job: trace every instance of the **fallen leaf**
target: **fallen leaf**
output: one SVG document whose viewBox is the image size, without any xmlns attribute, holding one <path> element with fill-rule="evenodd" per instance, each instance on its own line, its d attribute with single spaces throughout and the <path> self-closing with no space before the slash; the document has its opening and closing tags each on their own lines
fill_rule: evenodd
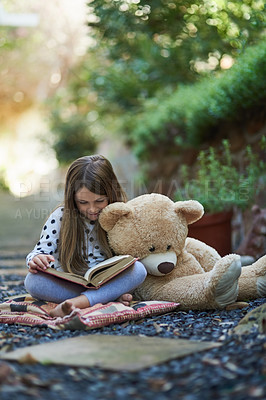
<svg viewBox="0 0 266 400">
<path fill-rule="evenodd" d="M 0 383 L 3 383 L 7 381 L 8 379 L 14 372 L 10 365 L 8 363 L 4 362 L 0 362 Z"/>
<path fill-rule="evenodd" d="M 152 378 L 148 380 L 149 385 L 151 390 L 156 391 L 166 392 L 172 389 L 173 385 L 174 384 L 170 382 L 163 378 Z"/>
<path fill-rule="evenodd" d="M 216 359 L 204 358 L 202 360 L 204 364 L 210 365 L 213 366 L 220 366 L 221 364 L 220 360 Z"/>
<path fill-rule="evenodd" d="M 1 354 L 4 353 L 12 351 L 14 346 L 12 345 L 14 344 L 6 344 L 8 345 L 4 345 L 1 349 Z"/>
<path fill-rule="evenodd" d="M 35 364 L 39 362 L 30 354 L 32 353 L 26 353 L 25 355 L 18 359 L 18 362 L 21 364 Z"/>
<path fill-rule="evenodd" d="M 251 387 L 250 387 L 248 391 L 250 396 L 254 397 L 255 398 L 262 398 L 264 393 L 264 389 L 261 387 L 257 387 L 253 386 Z"/>
<path fill-rule="evenodd" d="M 245 308 L 249 306 L 249 303 L 245 302 L 236 302 L 231 304 L 225 307 L 226 311 L 229 311 L 237 309 L 241 309 Z"/>
<path fill-rule="evenodd" d="M 30 374 L 21 375 L 20 382 L 29 387 L 35 387 L 48 388 L 56 384 L 60 383 L 60 381 L 54 379 L 50 380 L 41 380 L 37 375 L 28 373 Z"/>
<path fill-rule="evenodd" d="M 180 336 L 181 334 L 182 333 L 178 330 L 180 329 L 174 329 L 173 334 L 176 336 Z"/>
<path fill-rule="evenodd" d="M 234 372 L 236 372 L 238 369 L 238 367 L 234 364 L 230 362 L 228 362 L 225 364 L 225 368 L 226 368 L 231 371 Z"/>
<path fill-rule="evenodd" d="M 160 325 L 155 322 L 154 321 L 153 325 L 156 331 L 156 333 L 161 333 L 162 331 L 162 329 Z"/>
</svg>

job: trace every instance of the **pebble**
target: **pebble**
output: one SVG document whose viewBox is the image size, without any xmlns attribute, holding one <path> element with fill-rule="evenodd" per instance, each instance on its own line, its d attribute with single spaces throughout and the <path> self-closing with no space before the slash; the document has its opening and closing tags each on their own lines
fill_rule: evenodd
<svg viewBox="0 0 266 400">
<path fill-rule="evenodd" d="M 220 342 L 221 346 L 205 352 L 196 353 L 180 359 L 172 360 L 161 365 L 156 365 L 138 372 L 113 372 L 92 368 L 61 366 L 47 366 L 39 364 L 22 364 L 0 361 L 0 400 L 10 400 L 16 397 L 22 400 L 31 400 L 35 398 L 49 400 L 81 398 L 88 400 L 126 399 L 131 400 L 239 400 L 263 400 L 266 392 L 264 354 L 266 349 L 265 335 L 255 330 L 248 334 L 239 336 L 232 333 L 233 329 L 248 312 L 265 303 L 266 298 L 249 301 L 246 307 L 228 310 L 196 311 L 178 311 L 121 325 L 117 324 L 89 331 L 55 331 L 50 328 L 0 324 L 0 351 L 9 351 L 18 348 L 77 336 L 93 334 L 154 336 L 170 338 Z M 6 297 L 24 293 L 23 285 L 10 285 L 0 296 L 0 302 Z M 1 285 L 12 281 L 11 276 L 0 277 Z"/>
</svg>

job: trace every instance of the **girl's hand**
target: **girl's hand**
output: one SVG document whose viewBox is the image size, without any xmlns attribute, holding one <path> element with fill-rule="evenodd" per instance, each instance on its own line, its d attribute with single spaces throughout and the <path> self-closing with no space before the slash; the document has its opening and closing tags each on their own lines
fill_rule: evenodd
<svg viewBox="0 0 266 400">
<path fill-rule="evenodd" d="M 50 266 L 49 263 L 55 261 L 53 256 L 44 254 L 38 254 L 28 263 L 29 267 L 29 272 L 33 273 L 37 273 L 39 269 L 39 271 L 45 270 Z"/>
</svg>

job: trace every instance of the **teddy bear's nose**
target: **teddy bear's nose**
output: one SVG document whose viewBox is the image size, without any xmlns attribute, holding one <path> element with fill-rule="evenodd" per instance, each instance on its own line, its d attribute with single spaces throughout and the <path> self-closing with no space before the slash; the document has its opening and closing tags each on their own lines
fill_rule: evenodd
<svg viewBox="0 0 266 400">
<path fill-rule="evenodd" d="M 159 264 L 157 268 L 158 268 L 159 272 L 161 272 L 163 274 L 167 274 L 171 272 L 174 268 L 174 264 L 170 262 L 163 262 Z"/>
</svg>

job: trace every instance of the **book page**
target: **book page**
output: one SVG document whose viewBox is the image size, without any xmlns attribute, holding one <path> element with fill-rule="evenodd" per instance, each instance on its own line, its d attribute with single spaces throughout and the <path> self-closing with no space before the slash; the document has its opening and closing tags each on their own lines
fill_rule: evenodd
<svg viewBox="0 0 266 400">
<path fill-rule="evenodd" d="M 124 259 L 119 262 L 115 264 L 103 269 L 104 270 L 99 270 L 94 274 L 90 277 L 90 281 L 94 286 L 98 286 L 109 280 L 110 278 L 115 276 L 124 270 L 133 263 L 134 263 L 134 259 L 126 261 L 125 259 Z"/>
<path fill-rule="evenodd" d="M 115 256 L 105 260 L 101 262 L 95 266 L 87 270 L 88 271 L 84 274 L 84 278 L 89 281 L 90 281 L 90 277 L 94 274 L 99 270 L 106 269 L 106 268 L 119 263 L 120 261 L 125 260 L 132 257 L 128 255 L 118 255 L 120 256 Z"/>
<path fill-rule="evenodd" d="M 127 268 L 134 263 L 138 259 L 128 255 L 123 255 L 121 256 L 115 256 L 109 259 L 105 260 L 87 271 L 84 276 L 81 276 L 73 273 L 65 272 L 49 268 L 43 272 L 59 277 L 58 278 L 65 279 L 65 280 L 79 284 L 86 287 L 92 287 L 97 288 L 101 285 Z"/>
</svg>

